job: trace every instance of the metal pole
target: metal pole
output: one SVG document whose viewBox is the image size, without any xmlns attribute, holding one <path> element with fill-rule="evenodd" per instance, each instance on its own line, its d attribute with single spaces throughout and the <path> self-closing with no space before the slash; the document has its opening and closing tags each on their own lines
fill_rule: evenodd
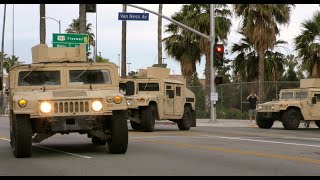
<svg viewBox="0 0 320 180">
<path fill-rule="evenodd" d="M 59 25 L 59 33 L 61 33 L 61 24 L 60 20 L 58 21 Z"/>
<path fill-rule="evenodd" d="M 4 53 L 4 40 L 5 28 L 6 12 L 6 4 L 4 4 L 4 9 L 3 24 L 2 39 L 2 45 L 1 49 L 2 55 L 0 63 L 0 80 L 1 80 L 0 84 L 1 94 L 3 91 L 2 92 L 3 88 L 3 69 Z M 2 100 L 1 102 L 1 107 L 2 105 Z M 2 93 L 1 96 L 2 98 Z"/>
<path fill-rule="evenodd" d="M 215 75 L 214 60 L 213 53 L 213 49 L 215 38 L 214 13 L 214 5 L 212 4 L 210 4 L 210 39 L 209 37 L 210 45 L 210 60 L 211 64 L 210 67 L 210 71 L 211 93 L 211 97 L 212 99 L 212 95 L 216 92 L 215 89 L 215 82 L 214 84 Z M 210 122 L 216 123 L 216 111 L 215 106 L 216 102 L 211 99 L 211 117 Z"/>
<path fill-rule="evenodd" d="M 120 67 L 121 69 L 120 62 L 120 54 L 118 54 L 118 74 L 120 77 Z"/>
<path fill-rule="evenodd" d="M 185 25 L 168 17 L 163 15 L 151 10 L 141 7 L 135 5 L 127 4 L 127 6 L 129 6 L 143 10 L 151 13 L 162 17 L 178 25 L 183 28 L 184 28 L 201 36 L 207 39 L 209 39 L 209 36 L 206 35 L 200 32 Z"/>
<path fill-rule="evenodd" d="M 126 78 L 126 34 L 127 24 L 125 20 L 123 21 L 122 22 L 122 41 L 121 58 L 122 58 L 121 63 L 122 61 L 121 66 L 121 78 Z M 123 4 L 123 12 L 125 13 L 127 10 L 127 5 Z"/>
<path fill-rule="evenodd" d="M 13 6 L 13 21 L 12 25 L 13 29 L 12 27 L 13 31 L 12 29 L 13 36 L 12 43 L 12 49 L 13 53 L 12 51 L 12 56 L 14 56 L 14 3 Z"/>
<path fill-rule="evenodd" d="M 96 3 L 96 37 L 95 40 L 96 38 L 95 45 L 95 59 L 94 59 L 96 63 L 97 57 L 97 51 L 98 53 L 97 48 L 97 39 L 98 33 L 97 29 L 98 25 L 97 26 L 98 22 L 97 9 L 98 9 L 97 6 L 98 7 Z"/>
</svg>

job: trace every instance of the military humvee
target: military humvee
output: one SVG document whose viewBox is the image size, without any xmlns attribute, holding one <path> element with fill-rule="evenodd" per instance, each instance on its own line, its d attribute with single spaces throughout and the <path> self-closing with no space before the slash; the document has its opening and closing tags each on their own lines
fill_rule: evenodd
<svg viewBox="0 0 320 180">
<path fill-rule="evenodd" d="M 275 120 L 281 121 L 285 129 L 296 129 L 300 126 L 300 121 L 315 121 L 316 126 L 320 127 L 320 79 L 300 79 L 300 88 L 292 89 L 284 89 L 280 90 L 279 99 L 278 101 L 272 101 L 257 105 L 257 116 L 256 120 L 259 127 L 267 129 L 271 128 Z"/>
<path fill-rule="evenodd" d="M 31 156 L 32 142 L 38 143 L 51 136 L 57 133 L 65 134 L 74 133 L 86 134 L 91 140 L 93 144 L 102 145 L 108 144 L 109 152 L 117 154 L 125 153 L 127 149 L 128 139 L 128 131 L 126 115 L 127 106 L 123 94 L 119 93 L 118 74 L 118 67 L 113 63 L 94 63 L 86 61 L 86 51 L 84 45 L 73 48 L 65 48 L 61 47 L 51 48 L 44 44 L 40 44 L 32 48 L 32 64 L 21 64 L 13 66 L 9 72 L 9 95 L 10 137 L 14 155 L 18 158 Z"/>
<path fill-rule="evenodd" d="M 124 79 L 120 79 L 119 89 L 127 93 L 125 97 L 128 108 L 128 118 L 130 121 L 132 129 L 148 132 L 153 132 L 155 125 L 155 120 L 169 120 L 175 122 L 180 130 L 188 130 L 192 127 L 196 126 L 195 96 L 196 95 L 186 87 L 185 82 L 179 80 L 173 79 L 169 77 L 170 69 L 161 67 L 149 67 L 146 69 L 141 69 L 135 77 Z"/>
</svg>

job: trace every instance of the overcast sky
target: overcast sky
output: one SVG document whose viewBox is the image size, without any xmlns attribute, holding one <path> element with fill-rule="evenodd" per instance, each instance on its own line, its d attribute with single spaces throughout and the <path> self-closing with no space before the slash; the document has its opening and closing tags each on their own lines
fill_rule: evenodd
<svg viewBox="0 0 320 180">
<path fill-rule="evenodd" d="M 7 4 L 7 14 L 5 32 L 5 45 L 4 50 L 6 54 L 13 55 L 13 25 L 14 27 L 14 54 L 22 61 L 26 63 L 31 63 L 32 57 L 31 48 L 39 43 L 39 4 L 18 4 L 14 5 L 14 24 L 13 21 L 13 4 Z M 148 67 L 157 62 L 157 16 L 149 13 L 149 21 L 127 21 L 127 62 L 132 64 L 130 66 L 130 71 Z M 121 54 L 121 33 L 122 23 L 118 19 L 118 13 L 122 11 L 122 4 L 97 4 L 97 22 L 95 13 L 87 13 L 87 21 L 92 24 L 92 29 L 95 34 L 98 30 L 97 36 L 98 52 L 101 52 L 102 57 L 109 58 L 113 63 L 119 64 L 118 54 Z M 319 4 L 297 4 L 293 10 L 289 26 L 281 27 L 280 39 L 290 42 L 288 43 L 287 50 L 281 49 L 282 53 L 294 53 L 293 38 L 297 36 L 301 30 L 301 22 L 312 17 L 314 13 L 320 9 Z M 65 32 L 72 20 L 78 18 L 79 14 L 79 4 L 46 4 L 46 16 L 54 18 L 61 21 L 61 31 Z M 49 47 L 52 47 L 52 33 L 59 33 L 59 28 L 58 23 L 53 20 L 47 19 L 46 23 L 47 29 L 46 41 Z M 241 37 L 237 32 L 240 20 L 236 18 L 232 18 L 233 25 L 228 38 L 228 47 L 233 43 L 237 43 Z M 180 74 L 180 65 L 166 55 L 163 48 L 163 57 L 165 57 L 164 63 L 167 63 L 169 68 L 171 68 L 171 74 Z M 170 17 L 181 8 L 181 4 L 163 4 L 163 14 Z M 139 4 L 137 5 L 158 12 L 158 4 Z M 202 79 L 205 62 L 204 58 L 197 67 L 198 74 Z M 1 34 L 2 33 L 3 15 L 3 10 L 4 4 L 1 4 L 0 9 Z M 127 12 L 144 12 L 141 10 L 128 7 Z M 171 22 L 163 18 L 163 31 L 166 30 L 164 26 Z M 163 38 L 169 35 L 164 33 Z"/>
</svg>

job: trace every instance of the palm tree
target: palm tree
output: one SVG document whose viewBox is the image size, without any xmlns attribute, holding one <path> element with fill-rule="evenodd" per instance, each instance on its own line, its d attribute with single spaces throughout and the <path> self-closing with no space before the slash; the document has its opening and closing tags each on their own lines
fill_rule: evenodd
<svg viewBox="0 0 320 180">
<path fill-rule="evenodd" d="M 44 17 L 46 16 L 45 9 L 45 4 L 40 4 L 40 44 L 45 44 L 46 42 L 46 20 L 45 18 L 41 18 Z"/>
<path fill-rule="evenodd" d="M 320 11 L 319 11 L 314 14 L 314 15 L 312 19 L 304 21 L 302 24 L 303 30 L 300 35 L 299 35 L 294 39 L 295 43 L 295 49 L 298 50 L 298 57 L 302 58 L 304 64 L 309 74 L 311 74 L 313 78 L 319 78 L 320 76 L 319 65 L 320 67 L 320 44 L 319 40 L 320 32 Z"/>
<path fill-rule="evenodd" d="M 18 61 L 19 58 L 13 55 L 14 56 L 8 57 L 5 58 L 4 63 L 4 68 L 5 68 L 7 73 L 8 73 L 11 67 L 17 64 L 18 64 L 22 63 Z M 6 56 L 6 54 L 4 55 Z"/>
<path fill-rule="evenodd" d="M 162 17 L 160 16 L 158 16 L 158 64 L 162 64 Z M 162 14 L 162 12 L 163 4 L 159 4 L 159 12 L 157 13 Z"/>
<path fill-rule="evenodd" d="M 278 25 L 284 25 L 289 23 L 291 11 L 291 5 L 285 4 L 234 4 L 234 10 L 237 17 L 242 17 L 242 25 L 241 29 L 252 45 L 257 52 L 259 59 L 259 71 L 258 78 L 259 82 L 264 81 L 265 65 L 265 54 L 268 49 L 273 49 L 276 43 L 276 37 L 279 33 Z M 259 85 L 259 92 L 262 92 L 263 87 Z"/>
<path fill-rule="evenodd" d="M 259 62 L 258 54 L 257 52 L 252 44 L 250 44 L 249 39 L 245 37 L 241 38 L 241 39 L 239 44 L 235 43 L 231 48 L 231 53 L 237 54 L 233 62 L 234 72 L 237 81 L 254 81 L 258 80 L 258 76 L 259 70 L 258 72 Z M 282 47 L 283 44 L 287 44 L 287 42 L 282 40 L 278 40 L 275 44 L 275 49 L 274 47 L 272 51 L 267 49 L 264 62 L 265 68 L 264 76 L 265 75 L 264 79 L 274 81 L 280 80 L 284 71 L 285 60 L 285 56 L 281 52 L 275 51 L 279 49 L 276 47 Z M 238 32 L 243 35 L 243 32 Z"/>
<path fill-rule="evenodd" d="M 166 25 L 167 29 L 164 31 L 173 35 L 168 37 L 163 39 L 163 40 L 165 44 L 165 50 L 167 53 L 169 57 L 173 58 L 180 63 L 181 71 L 183 76 L 186 77 L 186 84 L 189 85 L 191 84 L 191 78 L 194 72 L 196 72 L 196 63 L 201 61 L 200 60 L 201 56 L 200 50 L 196 41 L 196 40 L 193 35 L 189 32 L 180 28 L 175 24 L 171 23 L 172 24 Z M 188 12 L 183 10 L 178 13 L 172 16 L 172 20 L 173 19 L 177 21 L 183 21 L 183 19 Z"/>
<path fill-rule="evenodd" d="M 74 33 L 79 34 L 80 32 L 80 22 L 79 18 L 77 19 L 73 19 L 71 24 L 68 26 L 70 27 L 65 30 L 66 33 Z M 92 24 L 90 23 L 89 22 L 86 26 L 86 32 L 83 34 L 88 34 L 89 38 L 89 48 L 90 50 L 90 46 L 94 46 L 94 41 L 95 35 L 92 30 Z"/>
<path fill-rule="evenodd" d="M 86 23 L 87 23 L 86 18 L 86 4 L 79 4 L 79 30 L 81 34 L 85 34 L 87 32 L 86 29 L 87 31 L 86 26 L 87 28 Z"/>
</svg>

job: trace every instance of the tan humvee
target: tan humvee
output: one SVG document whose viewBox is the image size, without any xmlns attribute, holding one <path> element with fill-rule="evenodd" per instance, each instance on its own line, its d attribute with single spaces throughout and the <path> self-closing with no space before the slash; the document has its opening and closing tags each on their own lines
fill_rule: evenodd
<svg viewBox="0 0 320 180">
<path fill-rule="evenodd" d="M 121 79 L 119 89 L 126 92 L 126 101 L 128 108 L 128 118 L 133 129 L 151 132 L 154 130 L 155 120 L 169 120 L 177 123 L 180 130 L 188 130 L 196 125 L 195 96 L 193 92 L 188 89 L 183 81 L 173 79 L 169 77 L 170 69 L 158 67 L 147 67 L 149 68 L 140 70 L 136 76 L 132 78 Z"/>
<path fill-rule="evenodd" d="M 14 155 L 18 158 L 31 156 L 32 142 L 38 143 L 47 138 L 57 133 L 66 134 L 76 132 L 82 134 L 87 134 L 94 144 L 104 145 L 108 142 L 108 148 L 110 153 L 125 153 L 127 149 L 128 139 L 128 132 L 126 114 L 127 107 L 123 94 L 119 93 L 118 68 L 114 63 L 94 63 L 86 62 L 86 51 L 84 45 L 73 48 L 64 48 L 60 47 L 54 48 L 48 47 L 44 44 L 32 47 L 32 64 L 21 64 L 13 66 L 9 72 L 10 83 L 9 88 L 10 130 L 10 137 Z"/>
<path fill-rule="evenodd" d="M 300 121 L 315 121 L 316 126 L 320 127 L 320 79 L 300 79 L 300 88 L 292 89 L 283 89 L 280 91 L 279 100 L 277 101 L 272 101 L 257 105 L 257 123 L 260 128 L 264 128 L 266 129 L 271 128 L 275 120 L 281 121 L 285 129 L 296 129 L 300 126 Z"/>
</svg>

